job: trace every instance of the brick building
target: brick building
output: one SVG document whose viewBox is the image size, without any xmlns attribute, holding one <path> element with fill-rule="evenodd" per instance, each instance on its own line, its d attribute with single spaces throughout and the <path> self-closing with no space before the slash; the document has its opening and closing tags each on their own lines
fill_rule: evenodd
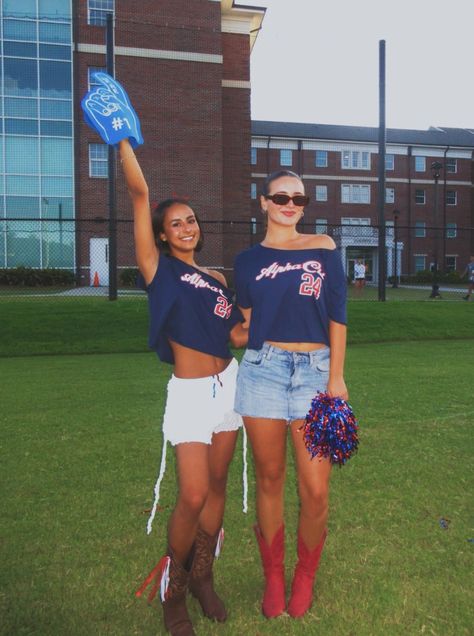
<svg viewBox="0 0 474 636">
<path fill-rule="evenodd" d="M 368 267 L 368 279 L 375 281 L 378 268 L 378 229 L 377 193 L 378 175 L 378 128 L 254 121 L 252 125 L 252 148 L 251 152 L 253 215 L 257 220 L 261 214 L 258 198 L 265 175 L 279 169 L 288 168 L 302 175 L 311 201 L 305 212 L 305 231 L 327 232 L 333 235 L 342 250 L 347 273 L 352 274 L 354 260 L 361 257 Z M 404 274 L 429 269 L 434 262 L 436 241 L 438 245 L 438 267 L 445 270 L 462 270 L 474 249 L 474 203 L 473 176 L 474 130 L 432 128 L 427 131 L 387 129 L 385 218 L 387 222 L 387 237 L 388 273 L 393 275 L 395 265 L 394 216 L 397 224 L 397 271 Z M 441 166 L 437 189 L 431 170 L 432 162 L 439 162 Z M 435 189 L 438 199 L 435 217 Z"/>
<path fill-rule="evenodd" d="M 349 274 L 355 257 L 365 258 L 371 275 L 377 271 L 376 206 L 377 168 L 377 129 L 275 122 L 250 122 L 250 55 L 266 9 L 225 0 L 0 0 L 2 44 L 0 57 L 0 267 L 60 267 L 75 270 L 79 284 L 92 284 L 95 271 L 101 272 L 101 284 L 108 283 L 108 148 L 83 122 L 79 101 L 91 84 L 93 72 L 106 66 L 105 25 L 107 12 L 114 14 L 115 75 L 126 87 L 139 114 L 146 143 L 136 151 L 155 201 L 177 194 L 188 198 L 210 232 L 200 261 L 204 264 L 231 268 L 235 253 L 258 239 L 258 228 L 263 229 L 257 196 L 264 175 L 284 165 L 302 174 L 312 200 L 305 214 L 304 231 L 329 231 L 338 240 Z M 473 181 L 474 131 L 432 129 L 428 131 L 388 130 L 386 175 L 386 215 L 389 223 L 398 210 L 397 268 L 405 274 L 429 267 L 433 259 L 434 185 L 429 166 L 436 159 L 444 166 L 439 182 L 439 225 L 445 228 L 440 239 L 441 267 L 460 270 L 474 247 L 472 228 L 474 224 Z M 118 267 L 134 266 L 130 204 L 118 166 L 116 191 Z M 387 232 L 389 262 L 395 250 L 394 234 Z"/>
<path fill-rule="evenodd" d="M 115 75 L 125 85 L 140 116 L 145 143 L 137 152 L 154 200 L 176 195 L 187 197 L 203 219 L 220 223 L 250 213 L 250 95 L 249 56 L 266 9 L 235 4 L 232 0 L 119 0 L 0 0 L 2 36 L 0 90 L 0 267 L 30 266 L 75 269 L 79 283 L 89 285 L 96 270 L 101 272 L 101 284 L 107 284 L 108 226 L 108 149 L 83 122 L 79 101 L 91 84 L 93 71 L 106 67 L 105 26 L 107 13 L 114 14 Z M 116 195 L 118 228 L 118 266 L 123 267 L 134 265 L 130 205 L 118 167 Z M 232 250 L 216 239 L 206 245 L 202 260 L 218 265 L 230 264 Z"/>
<path fill-rule="evenodd" d="M 166 2 L 144 0 L 140 2 L 117 2 L 115 9 L 115 75 L 126 87 L 140 116 L 145 144 L 137 150 L 153 199 L 158 200 L 174 195 L 187 197 L 202 219 L 207 221 L 224 222 L 249 214 L 250 153 L 250 53 L 265 10 L 236 4 L 229 0 L 174 0 Z M 76 140 L 75 149 L 77 214 L 81 219 L 107 217 L 107 180 L 106 161 L 107 149 L 84 123 L 76 100 Z M 74 4 L 76 84 L 79 94 L 86 90 L 91 71 L 105 66 L 104 23 L 105 11 L 114 9 L 112 0 L 76 0 Z M 227 266 L 232 264 L 234 236 L 227 236 L 225 246 L 222 240 L 206 241 L 202 258 L 204 262 Z M 100 256 L 106 248 L 106 226 L 103 238 L 97 225 L 97 236 L 92 237 L 87 233 L 84 240 L 77 242 L 77 252 L 84 264 L 91 260 L 90 251 L 97 243 L 99 262 L 90 264 L 90 276 L 100 265 Z M 129 232 L 118 233 L 119 265 L 131 265 L 134 261 Z M 123 181 L 120 177 L 117 181 L 118 219 L 130 218 L 131 212 Z M 94 14 L 91 7 L 101 7 Z"/>
</svg>

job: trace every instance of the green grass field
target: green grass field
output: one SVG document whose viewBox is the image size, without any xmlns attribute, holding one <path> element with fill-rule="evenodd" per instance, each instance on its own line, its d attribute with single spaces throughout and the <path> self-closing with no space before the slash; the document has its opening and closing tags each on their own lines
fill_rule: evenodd
<svg viewBox="0 0 474 636">
<path fill-rule="evenodd" d="M 148 635 L 164 633 L 159 610 L 134 597 L 135 588 L 164 551 L 167 518 L 174 502 L 175 482 L 171 450 L 161 504 L 151 537 L 144 532 L 161 450 L 160 424 L 169 369 L 146 351 L 146 304 L 137 298 L 108 303 L 100 299 L 61 302 L 23 300 L 0 302 L 2 342 L 0 353 L 2 514 L 0 520 L 1 569 L 0 634 L 11 635 Z M 253 474 L 251 469 L 249 514 L 242 514 L 241 447 L 234 457 L 229 483 L 225 547 L 216 567 L 216 582 L 228 604 L 230 617 L 225 625 L 214 625 L 201 616 L 193 599 L 189 604 L 198 635 L 341 634 L 359 636 L 404 635 L 469 636 L 474 624 L 474 534 L 472 510 L 473 401 L 472 397 L 473 303 L 408 303 L 387 304 L 356 302 L 349 305 L 350 334 L 346 374 L 353 406 L 360 418 L 360 452 L 332 477 L 330 532 L 318 576 L 316 600 L 308 616 L 297 622 L 285 616 L 267 622 L 259 613 L 262 578 L 252 527 L 254 521 Z M 290 451 L 286 501 L 288 580 L 295 560 L 294 532 L 297 511 L 293 459 Z"/>
</svg>

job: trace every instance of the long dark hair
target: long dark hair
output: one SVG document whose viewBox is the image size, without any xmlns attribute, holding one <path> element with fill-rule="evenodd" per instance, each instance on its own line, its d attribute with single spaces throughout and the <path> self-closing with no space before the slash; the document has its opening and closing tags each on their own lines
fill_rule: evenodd
<svg viewBox="0 0 474 636">
<path fill-rule="evenodd" d="M 270 185 L 273 181 L 286 176 L 296 178 L 303 183 L 302 178 L 296 173 L 292 171 L 288 170 L 280 170 L 275 172 L 274 172 L 267 176 L 263 184 L 262 191 L 263 196 L 269 195 Z"/>
<path fill-rule="evenodd" d="M 168 210 L 175 204 L 182 204 L 191 207 L 185 198 L 176 197 L 161 201 L 154 209 L 152 213 L 152 226 L 156 244 L 159 250 L 166 254 L 170 254 L 170 248 L 168 242 L 164 241 L 160 238 L 160 234 L 164 232 L 164 221 Z M 195 252 L 201 251 L 204 241 L 204 237 L 201 223 L 198 216 L 193 210 L 200 232 L 200 236 L 197 244 L 195 248 Z"/>
</svg>

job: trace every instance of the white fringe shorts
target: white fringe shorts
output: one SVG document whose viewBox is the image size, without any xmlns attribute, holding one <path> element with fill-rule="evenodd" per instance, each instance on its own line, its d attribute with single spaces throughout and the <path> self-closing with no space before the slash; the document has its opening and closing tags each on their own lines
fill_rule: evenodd
<svg viewBox="0 0 474 636">
<path fill-rule="evenodd" d="M 238 367 L 237 361 L 233 359 L 221 374 L 202 378 L 190 379 L 177 378 L 173 375 L 168 384 L 168 392 L 163 423 L 163 445 L 159 473 L 154 489 L 154 499 L 147 525 L 147 533 L 151 534 L 153 521 L 157 510 L 160 494 L 160 489 L 166 468 L 166 453 L 167 441 L 173 445 L 189 442 L 199 442 L 211 445 L 213 435 L 225 431 L 235 431 L 242 427 L 242 417 L 234 411 L 234 400 Z M 247 468 L 247 439 L 244 429 L 243 456 L 243 510 L 247 513 L 247 495 L 248 491 Z"/>
<path fill-rule="evenodd" d="M 188 442 L 200 442 L 211 445 L 213 434 L 221 432 L 238 430 L 242 425 L 242 418 L 234 410 L 234 402 L 238 365 L 237 360 L 233 359 L 222 373 L 208 377 L 188 379 L 178 378 L 172 375 L 167 388 L 167 399 L 163 422 L 163 434 L 165 439 L 173 445 Z"/>
</svg>

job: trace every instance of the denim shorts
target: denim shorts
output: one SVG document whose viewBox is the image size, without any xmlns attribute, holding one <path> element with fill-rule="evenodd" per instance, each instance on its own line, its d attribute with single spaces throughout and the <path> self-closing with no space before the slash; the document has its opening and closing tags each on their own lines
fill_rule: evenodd
<svg viewBox="0 0 474 636">
<path fill-rule="evenodd" d="M 235 411 L 243 416 L 262 418 L 291 420 L 304 419 L 310 408 L 312 400 L 318 391 L 326 391 L 329 374 L 330 350 L 326 347 L 307 352 L 291 352 L 265 343 L 260 350 L 246 350 L 238 371 L 235 405 Z"/>
</svg>

